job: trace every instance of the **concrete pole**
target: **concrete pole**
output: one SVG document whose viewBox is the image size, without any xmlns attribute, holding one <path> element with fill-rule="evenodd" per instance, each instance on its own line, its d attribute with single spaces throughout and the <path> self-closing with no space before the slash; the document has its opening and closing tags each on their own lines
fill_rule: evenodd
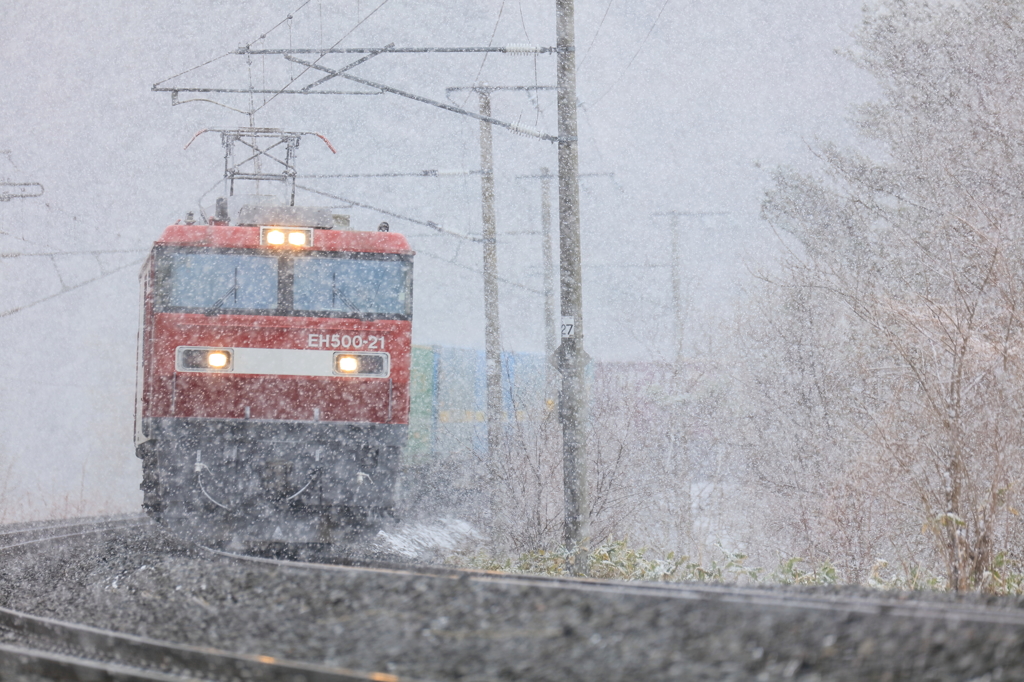
<svg viewBox="0 0 1024 682">
<path fill-rule="evenodd" d="M 540 168 L 541 194 L 541 210 L 544 306 L 545 330 L 544 345 L 546 361 L 545 376 L 545 399 L 548 405 L 554 405 L 557 400 L 558 384 L 556 372 L 555 339 L 557 333 L 555 319 L 555 282 L 552 225 L 551 216 L 551 180 L 554 176 L 550 175 L 549 168 Z"/>
<path fill-rule="evenodd" d="M 486 386 L 487 432 L 488 456 L 492 461 L 497 455 L 501 440 L 504 407 L 501 386 L 501 341 L 499 311 L 499 297 L 497 265 L 495 194 L 493 161 L 492 124 L 481 119 L 480 129 L 483 247 L 485 330 Z M 478 91 L 481 116 L 491 118 L 490 92 L 484 88 Z"/>
<path fill-rule="evenodd" d="M 670 239 L 671 249 L 671 289 L 673 310 L 675 351 L 673 371 L 673 381 L 678 385 L 682 378 L 683 358 L 683 327 L 682 304 L 681 269 L 679 247 L 680 238 L 679 231 L 679 212 L 669 212 L 671 235 Z M 683 427 L 681 409 L 678 401 L 673 409 L 670 437 L 670 473 L 674 490 L 668 504 L 670 517 L 672 521 L 669 532 L 670 547 L 679 548 L 680 530 L 681 521 L 679 517 L 680 507 L 680 498 L 688 502 L 688 496 L 680 490 L 680 486 L 685 488 L 687 481 L 680 479 L 681 437 L 680 431 Z"/>
<path fill-rule="evenodd" d="M 573 557 L 570 567 L 574 574 L 586 574 L 586 555 L 578 551 L 588 534 L 589 508 L 587 493 L 586 454 L 587 399 L 584 372 L 587 359 L 583 346 L 582 273 L 581 265 L 577 133 L 577 110 L 574 32 L 574 0 L 556 0 L 557 87 L 560 262 L 561 344 L 558 351 L 561 382 L 559 413 L 563 434 L 564 544 Z"/>
<path fill-rule="evenodd" d="M 682 212 L 673 210 L 653 214 L 657 216 L 666 216 L 670 217 L 671 287 L 674 329 L 675 354 L 672 373 L 673 379 L 678 385 L 682 380 L 685 360 L 684 346 L 685 342 L 684 312 L 682 290 L 680 217 L 704 219 L 709 216 L 727 215 L 727 212 Z M 681 407 L 678 403 L 674 409 L 670 434 L 670 471 L 673 480 L 679 487 L 675 496 L 669 503 L 669 513 L 678 520 L 670 531 L 670 544 L 677 546 L 679 540 L 678 529 L 692 530 L 689 471 L 689 461 L 683 461 L 686 456 L 683 417 Z"/>
<path fill-rule="evenodd" d="M 674 362 L 675 366 L 674 370 L 677 374 L 681 371 L 683 360 L 683 341 L 684 335 L 680 256 L 679 251 L 679 213 L 674 211 L 669 213 L 671 224 L 671 289 L 673 305 L 674 325 L 674 337 L 676 345 Z"/>
</svg>

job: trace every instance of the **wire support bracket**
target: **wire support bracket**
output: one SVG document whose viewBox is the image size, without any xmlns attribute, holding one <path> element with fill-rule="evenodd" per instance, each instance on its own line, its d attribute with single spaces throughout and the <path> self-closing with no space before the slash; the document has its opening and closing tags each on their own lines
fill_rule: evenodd
<svg viewBox="0 0 1024 682">
<path fill-rule="evenodd" d="M 30 182 L 24 183 L 0 181 L 0 202 L 10 201 L 14 199 L 20 199 L 35 198 L 41 196 L 44 192 L 44 188 L 42 184 L 37 182 Z"/>
<path fill-rule="evenodd" d="M 207 101 L 216 104 L 220 103 L 205 99 L 179 100 L 180 93 L 210 94 L 287 95 L 316 95 L 345 94 L 366 95 L 393 94 L 482 121 L 508 130 L 514 133 L 551 142 L 574 143 L 576 138 L 561 138 L 520 124 L 482 115 L 452 104 L 439 101 L 346 73 L 350 70 L 381 54 L 426 53 L 501 53 L 519 55 L 558 54 L 574 51 L 572 46 L 547 47 L 523 43 L 515 43 L 497 47 L 397 47 L 392 43 L 382 47 L 364 48 L 297 48 L 253 49 L 248 45 L 237 48 L 233 53 L 249 57 L 256 55 L 276 55 L 311 70 L 319 71 L 327 75 L 295 89 L 291 89 L 294 79 L 279 90 L 247 88 L 188 87 L 164 84 L 175 77 L 155 83 L 151 89 L 155 92 L 171 92 L 172 105 L 198 101 Z M 324 57 L 331 54 L 360 54 L 365 55 L 340 69 L 330 68 L 318 63 Z M 370 89 L 365 91 L 323 90 L 318 87 L 337 78 L 342 78 Z M 496 88 L 478 86 L 472 89 L 533 91 L 557 89 L 553 86 L 511 86 Z M 315 60 L 303 59 L 295 55 L 317 56 Z"/>
<path fill-rule="evenodd" d="M 434 106 L 451 112 L 460 114 L 507 129 L 513 132 L 553 142 L 559 141 L 558 137 L 538 131 L 534 131 L 519 125 L 476 113 L 451 104 L 444 103 L 411 93 L 383 84 L 367 80 L 339 70 L 331 69 L 322 65 L 295 57 L 289 54 L 284 54 L 286 60 L 358 83 L 362 85 Z"/>
<path fill-rule="evenodd" d="M 494 53 L 517 54 L 551 54 L 563 52 L 574 51 L 574 48 L 538 46 L 527 44 L 514 43 L 504 46 L 482 47 L 398 47 L 390 46 L 383 48 L 366 48 L 362 47 L 321 49 L 313 48 L 298 48 L 252 49 L 246 45 L 235 50 L 235 54 L 244 55 L 285 55 L 296 54 L 319 55 L 323 56 L 329 54 L 367 54 L 387 52 L 400 54 L 405 53 Z"/>
</svg>

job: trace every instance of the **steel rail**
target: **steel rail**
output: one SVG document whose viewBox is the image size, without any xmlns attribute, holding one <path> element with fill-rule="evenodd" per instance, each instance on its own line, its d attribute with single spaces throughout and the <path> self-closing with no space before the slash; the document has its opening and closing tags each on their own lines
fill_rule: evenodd
<svg viewBox="0 0 1024 682">
<path fill-rule="evenodd" d="M 256 562 L 311 570 L 364 571 L 405 576 L 436 578 L 506 586 L 527 586 L 546 589 L 641 597 L 656 597 L 690 602 L 707 601 L 750 607 L 827 612 L 904 618 L 1006 625 L 1024 627 L 1024 608 L 996 607 L 974 604 L 954 604 L 922 600 L 856 596 L 800 594 L 796 592 L 775 592 L 762 588 L 707 584 L 680 583 L 632 582 L 585 578 L 526 575 L 468 569 L 411 566 L 376 562 L 315 563 L 242 555 L 204 547 L 205 551 L 236 560 Z"/>
<path fill-rule="evenodd" d="M 143 681 L 178 682 L 184 679 L 180 676 L 148 671 L 144 672 L 112 663 L 104 664 L 57 653 L 27 649 L 15 646 L 0 644 L 0 678 L 9 679 L 31 676 L 52 680 L 91 680 L 97 682 L 139 682 Z"/>
<path fill-rule="evenodd" d="M 64 528 L 72 526 L 78 527 L 106 525 L 120 523 L 128 521 L 132 522 L 146 519 L 145 514 L 126 514 L 86 517 L 80 517 L 34 521 L 6 524 L 0 524 L 0 536 L 20 532 L 44 530 L 54 528 Z"/>
<path fill-rule="evenodd" d="M 234 679 L 278 681 L 301 680 L 308 682 L 399 682 L 410 679 L 382 672 L 363 672 L 337 667 L 293 661 L 268 655 L 235 653 L 215 648 L 177 644 L 48 618 L 0 607 L 0 632 L 6 635 L 0 643 L 0 677 L 35 675 L 50 679 L 84 679 L 100 681 L 149 680 L 217 680 Z M 53 541 L 139 527 L 150 521 L 144 517 L 121 519 L 102 518 L 70 523 L 50 523 L 0 531 L 0 538 L 14 539 L 14 543 L 0 546 L 0 553 L 35 546 L 40 548 Z M 43 537 L 25 538 L 41 532 Z"/>
<path fill-rule="evenodd" d="M 76 520 L 50 521 L 9 526 L 0 526 L 0 551 L 44 541 L 67 538 L 95 532 L 135 527 L 143 525 L 149 521 L 146 517 L 138 515 L 122 517 L 98 517 Z M 64 535 L 58 535 L 62 531 Z"/>
<path fill-rule="evenodd" d="M 126 674 L 143 680 L 187 679 L 233 679 L 279 681 L 303 679 L 307 682 L 399 682 L 410 679 L 382 672 L 359 672 L 343 668 L 292 661 L 266 655 L 234 653 L 219 649 L 178 644 L 40 617 L 0 607 L 0 629 L 16 634 L 19 644 L 0 644 L 0 660 L 6 660 L 8 665 L 21 659 L 27 670 L 48 666 L 64 669 L 84 668 L 106 676 L 98 679 L 122 679 Z"/>
</svg>

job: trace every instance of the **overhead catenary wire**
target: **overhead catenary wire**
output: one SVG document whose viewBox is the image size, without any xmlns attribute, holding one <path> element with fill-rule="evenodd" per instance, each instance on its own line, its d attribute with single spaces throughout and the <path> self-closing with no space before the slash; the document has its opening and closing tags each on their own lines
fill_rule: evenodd
<svg viewBox="0 0 1024 682">
<path fill-rule="evenodd" d="M 148 249 L 103 249 L 72 251 L 30 252 L 0 252 L 0 259 L 9 259 L 14 258 L 72 256 L 87 255 L 128 254 L 142 253 L 148 251 Z"/>
<path fill-rule="evenodd" d="M 291 25 L 290 23 L 293 19 L 295 14 L 305 8 L 313 0 L 305 0 L 300 6 L 293 10 L 283 19 L 257 38 L 249 43 L 250 45 L 266 38 L 275 30 L 289 21 L 289 31 L 291 31 Z"/>
<path fill-rule="evenodd" d="M 380 4 L 370 12 L 365 17 L 361 19 L 334 44 L 331 49 L 335 48 L 339 45 L 357 29 L 368 20 L 382 8 L 390 2 L 390 0 L 383 0 Z M 299 78 L 309 71 L 311 67 L 307 67 L 296 76 L 289 81 L 282 90 L 265 101 L 264 104 L 253 112 L 253 115 L 266 106 L 278 96 L 282 93 Z M 328 53 L 324 51 L 312 64 L 317 64 Z"/>
<path fill-rule="evenodd" d="M 480 269 L 460 263 L 454 260 L 448 259 L 417 247 L 416 251 L 417 255 L 423 255 L 446 263 L 467 271 L 482 275 L 483 271 Z M 544 292 L 522 284 L 499 275 L 497 279 L 503 283 L 527 292 L 543 296 Z"/>
<path fill-rule="evenodd" d="M 453 231 L 445 228 L 433 221 L 426 221 L 404 215 L 385 209 L 310 187 L 301 185 L 295 185 L 298 189 L 343 202 L 349 205 L 364 208 L 408 222 L 427 227 L 439 233 L 467 241 L 482 243 L 482 238 Z"/>
<path fill-rule="evenodd" d="M 185 70 L 155 83 L 153 87 L 155 89 L 159 86 L 165 83 L 202 68 L 219 60 L 232 55 L 236 53 L 235 49 L 211 59 L 198 65 Z"/>
<path fill-rule="evenodd" d="M 29 239 L 23 236 L 6 231 L 0 229 L 0 237 L 7 237 L 34 246 L 42 248 L 51 248 L 50 244 Z M 71 221 L 78 221 L 78 215 L 70 214 L 55 203 L 48 203 L 44 205 L 47 210 L 60 213 L 70 217 Z"/>
<path fill-rule="evenodd" d="M 13 315 L 46 302 L 103 279 L 109 276 L 125 270 L 131 267 L 136 267 L 142 263 L 142 260 L 138 260 L 108 271 L 88 280 L 69 286 L 64 285 L 60 291 L 24 305 L 0 312 L 0 319 Z"/>
<path fill-rule="evenodd" d="M 518 5 L 522 29 L 527 41 L 532 42 L 525 20 L 522 4 L 522 0 L 519 0 Z M 539 98 L 534 98 L 536 113 L 534 127 L 537 128 L 540 124 L 540 118 L 542 114 L 542 109 Z M 539 75 L 538 54 L 534 53 L 533 63 L 534 77 L 534 86 L 539 85 Z"/>
<path fill-rule="evenodd" d="M 229 93 L 250 95 L 250 102 L 255 94 L 271 95 L 259 107 L 249 106 L 250 125 L 255 114 L 281 94 L 358 94 L 363 95 L 391 93 L 474 118 L 505 128 L 515 133 L 555 142 L 559 138 L 515 122 L 508 122 L 482 116 L 467 110 L 345 73 L 356 66 L 375 56 L 386 53 L 409 53 L 496 52 L 511 54 L 532 54 L 535 58 L 535 82 L 536 78 L 536 56 L 543 53 L 556 53 L 559 49 L 528 44 L 510 44 L 503 47 L 448 47 L 396 48 L 393 44 L 376 48 L 339 48 L 338 45 L 356 28 L 356 26 L 330 47 L 317 49 L 301 48 L 254 49 L 251 43 L 239 48 L 234 52 L 245 57 L 250 68 L 252 56 L 276 54 L 304 67 L 297 76 L 290 76 L 284 86 L 270 93 L 265 87 L 257 90 L 251 80 L 249 89 L 163 85 L 169 78 L 154 85 L 151 90 L 171 92 L 173 104 L 178 104 L 177 95 L 182 92 L 205 93 Z M 361 53 L 367 56 L 339 69 L 327 68 L 319 63 L 327 54 Z M 355 91 L 317 90 L 318 86 L 338 76 L 371 89 Z M 328 74 L 298 90 L 289 89 L 312 68 Z M 363 23 L 390 0 L 386 0 L 358 23 Z M 316 58 L 311 61 L 302 60 L 294 55 L 315 54 Z M 542 112 L 537 99 L 537 122 Z M 535 84 L 534 89 L 544 89 Z"/>
<path fill-rule="evenodd" d="M 165 83 L 231 54 L 245 55 L 249 58 L 254 55 L 287 54 L 291 52 L 291 48 L 280 50 L 252 50 L 252 44 L 266 38 L 270 31 L 268 31 L 255 40 L 226 54 L 158 82 L 151 87 L 152 91 L 170 91 L 172 95 L 172 104 L 176 103 L 177 92 L 195 92 L 249 94 L 251 98 L 254 94 L 272 95 L 268 98 L 264 98 L 263 104 L 246 112 L 251 117 L 280 95 L 291 92 L 287 89 L 308 71 L 309 66 L 290 78 L 283 88 L 275 90 L 255 90 L 251 84 L 249 89 L 197 88 L 161 86 Z M 320 55 L 313 63 L 319 62 L 325 55 L 338 52 L 338 45 L 363 23 L 391 0 L 384 0 L 379 5 L 337 41 L 331 48 L 318 50 L 300 49 L 295 53 L 315 53 Z M 349 91 L 312 91 L 304 94 L 380 94 L 375 92 Z M 295 12 L 309 4 L 309 0 L 273 27 L 271 31 L 292 19 Z M 379 48 L 357 50 L 364 52 L 380 52 Z M 289 45 L 291 42 L 291 26 L 289 22 Z"/>
<path fill-rule="evenodd" d="M 444 103 L 391 87 L 384 84 L 371 81 L 340 71 L 319 65 L 314 62 L 307 62 L 290 55 L 284 55 L 288 60 L 350 80 L 369 87 L 427 104 L 449 111 L 460 114 L 501 127 L 517 133 L 557 143 L 559 137 L 527 128 L 516 123 L 511 123 L 469 111 L 453 105 Z M 533 86 L 521 86 L 525 89 Z"/>
<path fill-rule="evenodd" d="M 398 172 L 323 174 L 297 175 L 296 177 L 300 179 L 311 179 L 315 178 L 319 179 L 336 178 L 382 178 L 405 177 L 451 177 L 473 175 L 479 175 L 483 171 L 477 170 L 455 170 L 433 169 L 426 169 L 419 171 Z"/>
<path fill-rule="evenodd" d="M 499 27 L 505 4 L 505 0 L 502 0 L 492 33 L 488 43 L 488 47 L 493 46 L 495 36 Z M 488 53 L 485 53 L 483 57 L 477 73 L 473 80 L 474 83 L 478 82 L 487 61 Z M 463 102 L 461 106 L 463 109 L 468 103 L 468 101 L 472 94 L 468 93 L 466 98 Z"/>
<path fill-rule="evenodd" d="M 44 244 L 30 240 L 22 236 L 18 235 L 8 232 L 0 230 L 0 236 L 10 237 L 11 239 L 15 239 L 26 243 L 35 246 L 46 246 Z"/>
<path fill-rule="evenodd" d="M 577 72 L 581 69 L 589 56 L 599 36 L 604 23 L 609 13 L 614 0 L 609 0 L 598 26 L 586 51 L 577 64 Z"/>
<path fill-rule="evenodd" d="M 210 59 L 203 63 L 185 70 L 156 83 L 153 88 L 166 82 L 200 69 L 223 58 L 237 53 L 236 49 Z M 312 1 L 310 0 L 305 0 L 302 4 L 290 13 L 280 22 L 264 33 L 258 38 L 251 42 L 256 42 L 267 37 L 272 32 L 286 22 L 291 20 L 294 14 L 302 9 Z"/>
<path fill-rule="evenodd" d="M 518 4 L 521 22 L 524 34 L 528 42 L 532 42 L 526 24 L 522 6 L 522 0 L 519 0 Z"/>
<path fill-rule="evenodd" d="M 444 228 L 432 221 L 425 221 L 360 202 L 357 202 L 341 196 L 304 186 L 296 185 L 299 189 L 337 200 L 349 205 L 369 209 L 413 224 L 425 226 L 435 231 L 438 236 L 456 237 L 462 242 L 482 243 L 482 238 L 455 232 Z M 453 265 L 458 268 L 477 274 L 483 274 L 483 270 L 465 265 L 453 259 L 449 259 L 418 247 L 416 250 L 418 254 Z M 521 290 L 543 296 L 543 292 L 501 276 L 497 276 L 498 281 Z M 421 238 L 433 235 L 409 235 L 413 238 Z M 516 233 L 510 233 L 505 236 L 512 236 Z"/>
<path fill-rule="evenodd" d="M 635 53 L 613 82 L 611 86 L 590 104 L 590 106 L 595 106 L 609 94 L 613 91 L 645 47 L 648 40 L 654 31 L 660 21 L 661 17 L 671 0 L 665 0 L 660 9 L 651 27 L 640 43 Z"/>
</svg>

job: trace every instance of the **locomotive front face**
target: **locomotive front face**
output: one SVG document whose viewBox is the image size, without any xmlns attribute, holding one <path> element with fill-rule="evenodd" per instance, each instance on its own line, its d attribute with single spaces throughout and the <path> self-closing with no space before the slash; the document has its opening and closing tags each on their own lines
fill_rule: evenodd
<svg viewBox="0 0 1024 682">
<path fill-rule="evenodd" d="M 394 485 L 408 425 L 412 262 L 401 236 L 293 228 L 204 227 L 206 239 L 194 228 L 177 230 L 185 236 L 157 243 L 145 277 L 146 299 L 140 357 L 142 381 L 137 436 L 144 469 L 145 505 L 150 513 L 207 541 L 228 540 L 293 544 L 336 542 L 392 511 Z"/>
</svg>

